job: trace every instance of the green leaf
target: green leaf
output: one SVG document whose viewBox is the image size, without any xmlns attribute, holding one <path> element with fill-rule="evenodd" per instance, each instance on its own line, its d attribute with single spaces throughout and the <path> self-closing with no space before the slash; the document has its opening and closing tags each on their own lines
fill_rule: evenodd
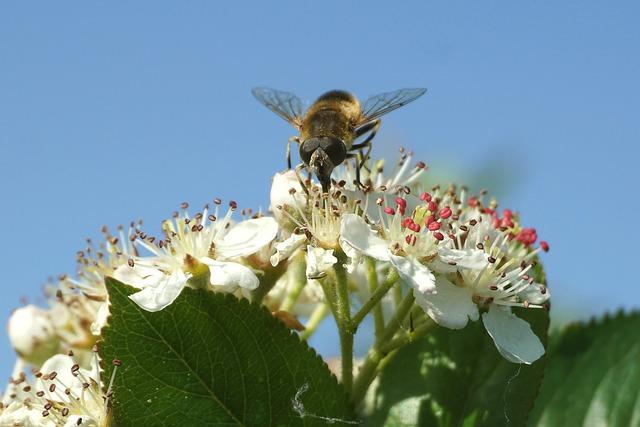
<svg viewBox="0 0 640 427">
<path fill-rule="evenodd" d="M 640 426 L 640 312 L 627 315 L 620 313 L 614 317 L 606 317 L 599 321 L 570 325 L 563 331 L 552 335 L 549 351 L 549 360 L 544 382 L 532 415 L 532 426 Z"/>
<path fill-rule="evenodd" d="M 439 327 L 426 337 L 399 350 L 382 372 L 377 385 L 369 395 L 365 413 L 369 415 L 367 426 L 520 426 L 525 425 L 543 376 L 545 356 L 530 366 L 510 363 L 499 354 L 492 340 L 483 328 L 482 321 L 477 321 L 458 331 Z M 514 309 L 517 315 L 530 323 L 534 331 L 544 344 L 549 321 L 548 312 L 540 309 Z"/>
<path fill-rule="evenodd" d="M 117 370 L 113 387 L 113 419 L 117 426 L 198 426 L 231 425 L 254 426 L 300 426 L 327 425 L 319 416 L 352 420 L 353 414 L 345 392 L 319 356 L 264 308 L 233 296 L 186 288 L 175 302 L 160 312 L 150 313 L 138 307 L 128 296 L 137 290 L 112 279 L 107 279 L 111 314 L 108 326 L 103 329 L 103 341 L 99 347 L 107 379 L 113 371 L 112 360 L 119 359 L 123 363 Z M 294 402 L 295 396 L 305 409 L 301 417 L 301 405 Z"/>
</svg>

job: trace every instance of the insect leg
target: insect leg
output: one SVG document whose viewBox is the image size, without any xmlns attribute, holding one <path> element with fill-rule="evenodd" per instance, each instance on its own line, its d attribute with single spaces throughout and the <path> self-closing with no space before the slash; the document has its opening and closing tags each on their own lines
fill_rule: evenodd
<svg viewBox="0 0 640 427">
<path fill-rule="evenodd" d="M 303 163 L 300 163 L 300 164 L 296 166 L 295 171 L 296 176 L 300 185 L 307 195 L 308 197 L 307 196 L 308 200 L 310 198 L 310 194 L 308 189 L 301 176 L 300 175 L 300 170 L 307 166 Z"/>
<path fill-rule="evenodd" d="M 363 147 L 370 143 L 377 133 L 380 127 L 381 123 L 381 119 L 377 119 L 372 122 L 365 124 L 355 130 L 355 134 L 356 138 L 360 137 L 368 132 L 371 132 L 369 134 L 363 142 L 356 144 L 351 147 L 353 149 L 358 149 Z"/>
<path fill-rule="evenodd" d="M 350 153 L 347 155 L 347 159 L 356 159 L 355 172 L 356 175 L 355 178 L 354 184 L 359 188 L 363 190 L 364 190 L 364 186 L 361 182 L 360 177 L 360 170 L 361 154 L 359 153 Z"/>
<path fill-rule="evenodd" d="M 288 139 L 287 146 L 286 156 L 287 164 L 287 168 L 290 170 L 292 168 L 291 159 L 291 143 L 293 142 L 300 143 L 300 139 L 296 136 L 293 136 Z"/>
</svg>

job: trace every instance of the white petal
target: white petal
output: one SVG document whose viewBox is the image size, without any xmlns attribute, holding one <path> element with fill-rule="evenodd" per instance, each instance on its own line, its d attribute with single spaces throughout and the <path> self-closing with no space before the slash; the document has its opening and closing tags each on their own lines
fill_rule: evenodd
<svg viewBox="0 0 640 427">
<path fill-rule="evenodd" d="M 59 350 L 59 340 L 55 332 L 55 326 L 52 317 L 48 311 L 32 305 L 27 305 L 16 310 L 12 313 L 7 326 L 8 333 L 11 344 L 22 359 L 37 366 Z"/>
<path fill-rule="evenodd" d="M 5 426 L 39 427 L 54 427 L 53 423 L 44 424 L 41 408 L 37 408 L 32 405 L 27 406 L 20 402 L 13 401 L 8 407 L 5 407 L 0 415 L 0 425 Z"/>
<path fill-rule="evenodd" d="M 83 382 L 79 377 L 75 377 L 72 373 L 72 368 L 76 363 L 74 359 L 67 355 L 57 354 L 46 361 L 39 370 L 46 375 L 56 371 L 56 381 L 60 384 L 64 384 L 65 388 L 71 389 L 71 395 L 77 396 L 81 396 L 83 392 Z M 46 384 L 42 389 L 50 400 L 69 402 L 72 401 L 69 394 L 57 392 L 50 392 Z M 87 372 L 81 369 L 83 375 Z M 47 383 L 42 380 L 44 385 Z"/>
<path fill-rule="evenodd" d="M 518 295 L 522 300 L 527 301 L 532 304 L 540 305 L 546 302 L 550 297 L 550 293 L 548 288 L 540 284 L 536 283 L 533 283 L 529 285 L 521 292 Z"/>
<path fill-rule="evenodd" d="M 381 261 L 389 261 L 390 257 L 390 252 L 386 241 L 378 236 L 376 232 L 367 225 L 363 218 L 355 214 L 346 214 L 342 216 L 340 235 L 340 244 L 346 254 L 352 248 L 366 255 Z"/>
<path fill-rule="evenodd" d="M 307 238 L 304 234 L 292 234 L 290 237 L 280 242 L 275 245 L 276 253 L 272 255 L 270 259 L 271 265 L 275 267 L 281 261 L 289 258 L 297 248 L 301 246 L 305 242 Z"/>
<path fill-rule="evenodd" d="M 402 280 L 404 281 L 420 294 L 430 294 L 436 292 L 435 281 L 435 277 L 428 267 L 420 263 L 417 259 L 399 256 L 390 254 L 390 259 L 392 264 L 397 270 Z"/>
<path fill-rule="evenodd" d="M 337 261 L 337 259 L 333 254 L 333 250 L 328 250 L 321 248 L 308 245 L 307 248 L 306 265 L 306 274 L 308 279 L 317 279 L 325 276 L 327 270 L 331 268 Z"/>
<path fill-rule="evenodd" d="M 340 239 L 340 245 L 349 260 L 350 261 L 346 264 L 344 266 L 347 272 L 351 274 L 355 272 L 358 265 L 362 262 L 363 256 L 359 251 Z"/>
<path fill-rule="evenodd" d="M 109 314 L 109 307 L 108 303 L 104 302 L 100 306 L 97 312 L 95 320 L 91 325 L 90 329 L 93 335 L 100 336 L 102 328 L 106 325 L 108 318 Z"/>
<path fill-rule="evenodd" d="M 234 262 L 217 261 L 207 257 L 199 258 L 199 261 L 208 266 L 210 271 L 210 282 L 218 291 L 233 292 L 239 287 L 246 290 L 255 290 L 259 285 L 259 280 L 251 269 L 241 264 Z"/>
<path fill-rule="evenodd" d="M 158 281 L 153 285 L 147 286 L 140 291 L 128 296 L 142 308 L 148 311 L 153 312 L 159 311 L 171 304 L 179 295 L 187 282 L 188 278 L 181 270 L 176 270 L 169 276 L 165 276 Z"/>
<path fill-rule="evenodd" d="M 128 264 L 124 264 L 116 269 L 113 275 L 114 278 L 123 283 L 138 288 L 144 288 L 157 285 L 159 281 L 165 277 L 165 274 L 161 271 L 155 268 L 137 265 L 131 268 Z"/>
<path fill-rule="evenodd" d="M 483 250 L 474 249 L 458 250 L 444 247 L 438 251 L 438 257 L 445 263 L 455 262 L 455 268 L 461 269 L 459 268 L 474 270 L 483 270 L 488 264 L 488 256 Z"/>
<path fill-rule="evenodd" d="M 282 173 L 276 173 L 273 178 L 270 194 L 270 201 L 273 214 L 277 221 L 284 224 L 288 223 L 291 220 L 277 207 L 287 205 L 293 207 L 288 212 L 297 212 L 296 205 L 300 210 L 304 210 L 307 202 L 305 193 L 300 184 L 294 170 L 289 170 Z M 290 193 L 291 188 L 295 190 L 294 194 Z"/>
<path fill-rule="evenodd" d="M 255 253 L 274 240 L 278 232 L 278 226 L 276 221 L 270 217 L 262 217 L 243 221 L 234 225 L 222 239 L 216 243 L 216 252 L 220 257 L 229 258 L 247 256 Z"/>
<path fill-rule="evenodd" d="M 456 286 L 440 275 L 436 280 L 436 294 L 424 294 L 414 290 L 414 295 L 418 304 L 435 322 L 445 327 L 453 329 L 461 329 L 465 327 L 469 319 L 474 320 L 478 320 L 479 316 L 478 309 L 472 300 L 472 292 L 467 288 Z"/>
<path fill-rule="evenodd" d="M 515 363 L 520 363 L 531 364 L 543 355 L 545 351 L 544 347 L 527 322 L 519 318 L 512 313 L 509 307 L 501 307 L 492 303 L 488 312 L 482 315 L 482 319 L 486 329 L 489 334 L 493 339 L 498 351 L 509 361 Z"/>
</svg>

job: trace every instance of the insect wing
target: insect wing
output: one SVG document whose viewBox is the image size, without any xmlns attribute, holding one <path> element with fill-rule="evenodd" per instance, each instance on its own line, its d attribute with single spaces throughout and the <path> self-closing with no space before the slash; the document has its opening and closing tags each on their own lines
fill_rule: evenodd
<svg viewBox="0 0 640 427">
<path fill-rule="evenodd" d="M 401 89 L 396 91 L 384 93 L 368 98 L 364 103 L 362 109 L 362 117 L 359 124 L 364 124 L 372 121 L 388 113 L 413 101 L 424 94 L 427 90 L 424 88 L 412 88 L 408 89 Z"/>
<path fill-rule="evenodd" d="M 252 88 L 252 93 L 257 100 L 281 117 L 299 129 L 302 119 L 302 104 L 299 98 L 294 94 L 287 92 L 264 87 Z"/>
</svg>

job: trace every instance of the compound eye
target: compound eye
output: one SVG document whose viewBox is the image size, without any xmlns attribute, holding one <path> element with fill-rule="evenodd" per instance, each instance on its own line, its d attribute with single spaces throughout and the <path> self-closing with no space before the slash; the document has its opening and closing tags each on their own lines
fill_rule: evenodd
<svg viewBox="0 0 640 427">
<path fill-rule="evenodd" d="M 334 166 L 338 166 L 345 160 L 346 156 L 346 148 L 343 142 L 336 138 L 328 139 L 327 143 L 322 147 L 327 154 L 331 160 Z"/>
<path fill-rule="evenodd" d="M 305 164 L 309 165 L 312 154 L 317 149 L 318 145 L 314 140 L 308 140 L 303 142 L 300 146 L 299 153 L 301 158 Z"/>
</svg>

